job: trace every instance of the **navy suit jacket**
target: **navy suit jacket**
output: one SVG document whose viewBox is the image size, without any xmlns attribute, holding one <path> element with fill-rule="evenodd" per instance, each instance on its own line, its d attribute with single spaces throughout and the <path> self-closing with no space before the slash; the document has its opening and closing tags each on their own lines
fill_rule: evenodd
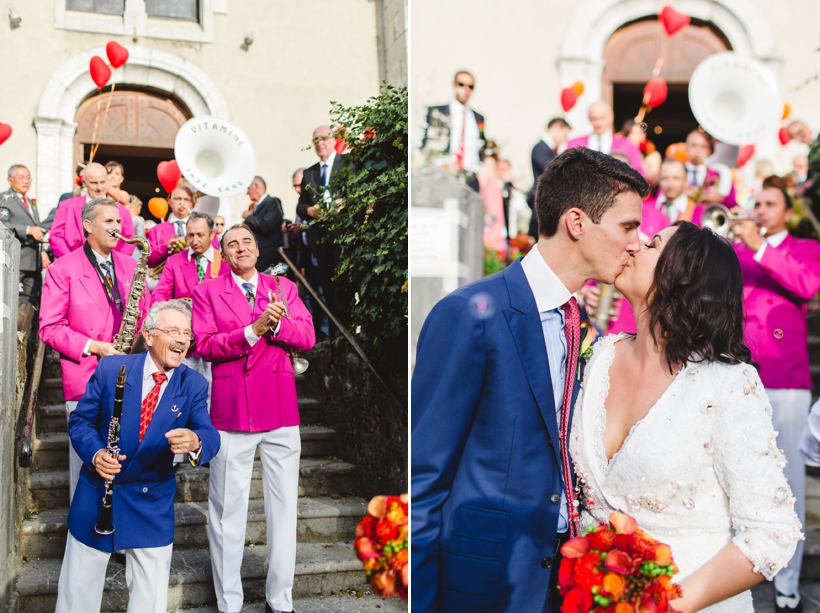
<svg viewBox="0 0 820 613">
<path fill-rule="evenodd" d="M 560 507 L 562 487 L 557 419 L 545 342 L 537 306 L 519 260 L 501 272 L 458 289 L 438 303 L 428 317 L 420 335 L 412 387 L 412 503 L 411 527 L 413 612 L 467 613 L 511 611 L 548 612 L 549 587 Z M 572 401 L 579 390 L 576 382 Z"/>
<path fill-rule="evenodd" d="M 206 463 L 215 456 L 220 446 L 220 436 L 212 424 L 207 410 L 208 384 L 202 375 L 182 365 L 177 368 L 168 383 L 142 441 L 139 436 L 143 370 L 147 353 L 104 357 L 100 361 L 77 407 L 69 416 L 69 433 L 72 445 L 84 463 L 69 513 L 68 528 L 73 537 L 88 546 L 111 553 L 132 548 L 162 547 L 172 543 L 174 530 L 174 498 L 176 486 L 172 451 L 164 433 L 177 428 L 190 428 L 202 440 L 202 450 L 197 464 Z M 123 363 L 127 369 L 120 431 L 120 453 L 127 456 L 114 480 L 113 509 L 114 534 L 106 536 L 98 535 L 93 529 L 98 521 L 104 493 L 104 480 L 91 468 L 94 455 L 107 444 L 118 370 Z"/>
<path fill-rule="evenodd" d="M 527 197 L 527 202 L 532 210 L 532 214 L 528 233 L 537 240 L 538 236 L 537 221 L 535 210 L 535 196 L 538 179 L 548 165 L 557 155 L 542 139 L 533 147 L 531 154 L 531 162 L 534 180 L 532 187 Z"/>
</svg>

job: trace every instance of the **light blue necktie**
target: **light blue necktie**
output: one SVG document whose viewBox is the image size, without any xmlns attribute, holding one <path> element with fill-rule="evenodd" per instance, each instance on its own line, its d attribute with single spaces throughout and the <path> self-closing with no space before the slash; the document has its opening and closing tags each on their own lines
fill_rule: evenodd
<svg viewBox="0 0 820 613">
<path fill-rule="evenodd" d="M 250 306 L 252 311 L 254 310 L 255 302 L 254 287 L 252 283 L 248 282 L 242 284 L 242 286 L 246 291 L 245 296 Z"/>
</svg>

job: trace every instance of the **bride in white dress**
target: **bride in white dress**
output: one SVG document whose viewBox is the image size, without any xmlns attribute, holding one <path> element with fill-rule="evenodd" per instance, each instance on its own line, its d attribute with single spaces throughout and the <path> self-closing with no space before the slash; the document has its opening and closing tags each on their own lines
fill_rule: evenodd
<svg viewBox="0 0 820 613">
<path fill-rule="evenodd" d="M 786 459 L 777 447 L 770 404 L 742 336 L 743 312 L 741 271 L 733 248 L 724 240 L 685 221 L 661 231 L 634 256 L 615 284 L 632 306 L 637 318 L 637 335 L 611 335 L 599 341 L 585 370 L 582 389 L 575 407 L 569 446 L 576 474 L 581 527 L 606 522 L 613 511 L 631 514 L 649 535 L 669 545 L 680 572 L 673 578 L 683 588 L 683 597 L 669 603 L 680 612 L 754 613 L 749 589 L 765 578 L 770 580 L 792 556 L 802 531 L 794 510 L 792 493 L 782 472 Z"/>
</svg>

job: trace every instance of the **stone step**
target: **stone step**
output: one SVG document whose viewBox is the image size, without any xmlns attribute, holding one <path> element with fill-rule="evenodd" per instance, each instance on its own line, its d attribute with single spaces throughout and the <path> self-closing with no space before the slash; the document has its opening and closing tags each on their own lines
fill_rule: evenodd
<svg viewBox="0 0 820 613">
<path fill-rule="evenodd" d="M 36 412 L 36 431 L 39 436 L 50 433 L 57 432 L 67 432 L 67 423 L 64 403 L 54 404 L 44 404 L 41 400 Z M 299 407 L 300 419 L 303 424 L 316 424 L 320 416 L 320 405 L 317 400 L 310 398 L 299 398 L 298 403 Z"/>
<path fill-rule="evenodd" d="M 303 497 L 298 500 L 297 538 L 299 542 L 331 542 L 343 540 L 352 542 L 357 522 L 366 514 L 366 504 L 364 500 L 355 497 L 335 499 L 328 497 L 317 498 Z M 54 558 L 63 558 L 67 528 L 68 509 L 48 509 L 22 523 L 22 543 L 23 555 L 27 560 Z M 191 548 L 208 548 L 207 526 L 208 522 L 208 502 L 175 503 L 175 520 L 174 545 L 176 549 Z M 262 500 L 250 500 L 245 539 L 246 544 L 264 545 L 266 541 L 266 525 Z"/>
<path fill-rule="evenodd" d="M 51 377 L 43 379 L 39 395 L 39 403 L 42 405 L 64 404 L 65 400 L 63 393 L 62 382 L 62 377 Z M 298 389 L 300 383 L 304 382 L 305 378 L 304 375 L 295 375 L 296 384 Z M 307 418 L 302 417 L 307 421 Z"/>
<path fill-rule="evenodd" d="M 38 469 L 68 468 L 69 456 L 68 452 L 69 444 L 69 436 L 67 432 L 51 432 L 40 435 L 32 444 L 33 449 L 34 467 Z M 300 434 L 302 446 L 302 457 L 325 457 L 333 455 L 335 451 L 335 431 L 321 426 L 311 425 L 301 425 Z"/>
<path fill-rule="evenodd" d="M 298 543 L 293 598 L 305 598 L 366 588 L 365 575 L 360 561 L 355 558 L 351 542 L 326 544 L 318 543 Z M 168 594 L 170 610 L 188 609 L 211 604 L 215 601 L 209 552 L 204 549 L 187 549 L 173 551 Z M 32 560 L 24 565 L 17 577 L 15 587 L 20 599 L 20 610 L 29 613 L 52 613 L 55 607 L 61 559 Z M 241 573 L 246 601 L 263 601 L 267 568 L 265 547 L 247 546 L 245 550 Z M 126 609 L 128 597 L 123 566 L 112 561 L 108 564 L 105 589 L 101 611 L 122 611 Z"/>
<path fill-rule="evenodd" d="M 396 597 L 384 598 L 370 594 L 348 594 L 323 598 L 294 599 L 293 608 L 300 613 L 404 613 L 408 611 L 408 603 Z M 258 603 L 245 604 L 241 610 L 245 613 L 265 613 L 265 605 L 263 601 Z M 179 613 L 183 611 L 187 613 L 218 613 L 218 609 L 214 606 L 191 609 L 180 609 L 171 613 Z"/>
<path fill-rule="evenodd" d="M 773 583 L 769 581 L 764 581 L 752 589 L 754 609 L 755 613 L 775 613 L 775 589 Z M 804 613 L 820 613 L 820 582 L 814 580 L 811 582 L 805 582 L 801 581 L 800 588 Z M 244 612 L 248 607 L 243 607 Z"/>
<path fill-rule="evenodd" d="M 351 494 L 354 490 L 354 477 L 355 467 L 351 464 L 332 458 L 302 458 L 300 462 L 299 496 L 316 497 Z M 69 477 L 67 468 L 52 470 L 32 470 L 29 475 L 29 509 L 36 510 L 68 508 L 68 489 Z M 184 462 L 177 471 L 177 488 L 175 502 L 206 501 L 208 496 L 208 478 L 209 472 L 207 467 L 195 468 Z M 261 463 L 256 461 L 253 468 L 250 495 L 250 500 L 262 499 Z"/>
</svg>

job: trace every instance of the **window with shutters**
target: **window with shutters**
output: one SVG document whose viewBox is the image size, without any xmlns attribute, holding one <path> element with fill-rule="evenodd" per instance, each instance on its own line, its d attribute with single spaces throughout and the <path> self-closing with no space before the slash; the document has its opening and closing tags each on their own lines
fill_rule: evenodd
<svg viewBox="0 0 820 613">
<path fill-rule="evenodd" d="M 149 18 L 165 18 L 199 22 L 199 0 L 146 0 L 147 11 Z"/>
<path fill-rule="evenodd" d="M 125 0 L 66 0 L 66 6 L 67 10 L 78 11 L 111 15 L 122 16 L 124 12 Z"/>
</svg>

